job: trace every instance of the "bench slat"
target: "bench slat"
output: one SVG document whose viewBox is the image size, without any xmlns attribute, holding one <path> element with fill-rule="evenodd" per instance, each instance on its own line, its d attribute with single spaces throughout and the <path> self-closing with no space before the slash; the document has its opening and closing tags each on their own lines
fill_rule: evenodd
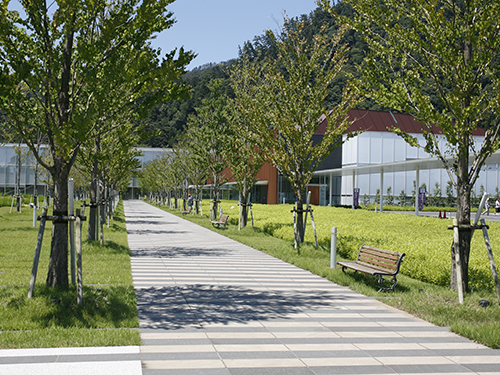
<svg viewBox="0 0 500 375">
<path fill-rule="evenodd" d="M 373 266 L 377 266 L 381 268 L 387 269 L 395 271 L 398 268 L 396 263 L 389 264 L 383 261 L 379 261 L 378 262 L 376 258 L 369 258 L 361 257 L 357 260 L 368 264 L 369 264 Z"/>
<path fill-rule="evenodd" d="M 400 253 L 394 252 L 389 253 L 385 252 L 382 252 L 370 249 L 370 250 L 363 248 L 360 249 L 360 254 L 363 253 L 372 254 L 378 257 L 386 259 L 391 259 L 397 261 L 400 257 Z"/>
</svg>

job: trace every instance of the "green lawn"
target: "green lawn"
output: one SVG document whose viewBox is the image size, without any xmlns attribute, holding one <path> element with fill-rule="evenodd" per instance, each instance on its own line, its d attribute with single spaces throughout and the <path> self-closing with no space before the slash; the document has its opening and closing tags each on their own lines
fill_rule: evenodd
<svg viewBox="0 0 500 375">
<path fill-rule="evenodd" d="M 135 295 L 132 282 L 129 251 L 122 204 L 120 204 L 110 225 L 104 229 L 105 244 L 84 242 L 83 247 L 83 303 L 78 305 L 76 287 L 72 285 L 68 291 L 45 287 L 50 246 L 51 224 L 47 222 L 33 299 L 27 300 L 28 288 L 39 227 L 32 228 L 32 210 L 24 206 L 22 213 L 9 213 L 11 207 L 0 207 L 0 312 L 0 348 L 6 348 L 139 345 L 140 341 Z M 83 232 L 86 236 L 87 227 L 85 222 Z"/>
<path fill-rule="evenodd" d="M 241 242 L 342 285 L 369 296 L 375 296 L 385 303 L 438 325 L 450 327 L 452 331 L 493 348 L 500 348 L 500 313 L 499 302 L 491 278 L 481 231 L 475 234 L 473 249 L 473 265 L 471 275 L 472 292 L 466 295 L 464 305 L 459 304 L 457 293 L 449 290 L 449 248 L 453 233 L 445 228 L 450 221 L 402 214 L 375 213 L 362 210 L 322 207 L 313 207 L 321 247 L 317 248 L 313 245 L 312 229 L 308 223 L 306 242 L 297 251 L 293 246 L 293 224 L 290 205 L 253 205 L 256 231 L 249 226 L 238 232 L 238 207 L 236 202 L 226 201 L 221 204 L 225 214 L 230 214 L 228 229 L 224 230 L 213 228 L 207 216 L 181 215 L 178 210 L 163 209 Z M 403 274 L 398 275 L 398 284 L 394 293 L 378 293 L 378 282 L 373 276 L 330 268 L 329 232 L 332 225 L 339 228 L 338 250 L 340 254 L 336 259 L 351 258 L 363 243 L 408 253 L 401 269 L 419 274 L 421 281 Z M 497 261 L 497 267 L 500 268 L 500 224 L 492 223 L 490 233 Z M 482 299 L 490 300 L 490 306 L 484 309 L 478 302 Z M 209 213 L 208 203 L 204 202 L 203 213 Z M 437 270 L 429 266 L 431 262 L 440 264 Z M 435 279 L 436 283 L 426 281 Z M 444 258 L 442 262 L 436 258 Z"/>
</svg>

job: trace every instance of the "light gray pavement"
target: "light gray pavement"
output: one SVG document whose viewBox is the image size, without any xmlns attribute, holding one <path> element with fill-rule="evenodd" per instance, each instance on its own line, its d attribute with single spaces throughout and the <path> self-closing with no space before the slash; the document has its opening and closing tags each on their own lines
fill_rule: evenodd
<svg viewBox="0 0 500 375">
<path fill-rule="evenodd" d="M 137 298 L 142 347 L 0 350 L 0 375 L 122 374 L 127 375 L 213 375 L 398 374 L 461 374 L 500 375 L 500 350 L 490 349 L 387 306 L 373 298 L 364 296 L 213 232 L 139 201 L 124 201 L 134 282 Z"/>
<path fill-rule="evenodd" d="M 391 308 L 376 300 L 353 292 L 347 288 L 336 285 L 322 278 L 139 201 L 126 201 L 125 208 L 132 259 L 132 269 L 137 296 L 142 340 L 141 357 L 144 375 L 167 374 L 241 375 L 274 374 L 300 375 L 305 374 L 500 374 L 500 351 L 489 349 L 449 332 L 446 328 L 438 327 Z"/>
</svg>

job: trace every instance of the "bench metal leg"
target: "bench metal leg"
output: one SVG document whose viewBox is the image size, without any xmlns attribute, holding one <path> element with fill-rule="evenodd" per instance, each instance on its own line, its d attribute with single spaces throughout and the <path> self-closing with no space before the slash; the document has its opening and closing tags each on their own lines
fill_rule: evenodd
<svg viewBox="0 0 500 375">
<path fill-rule="evenodd" d="M 346 273 L 345 270 L 349 267 L 343 266 L 342 265 L 342 270 L 345 274 Z M 354 273 L 357 273 L 357 270 L 353 269 Z"/>
<path fill-rule="evenodd" d="M 389 288 L 385 288 L 383 285 L 383 284 L 385 280 L 382 275 L 377 275 L 380 288 L 378 291 L 379 292 L 393 292 L 395 287 L 397 284 L 397 279 L 394 275 L 390 281 L 393 283 L 391 287 Z"/>
</svg>

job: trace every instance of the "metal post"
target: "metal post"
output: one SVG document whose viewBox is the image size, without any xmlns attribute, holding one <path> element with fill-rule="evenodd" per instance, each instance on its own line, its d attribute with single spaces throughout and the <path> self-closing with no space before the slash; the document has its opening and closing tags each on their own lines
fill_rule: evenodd
<svg viewBox="0 0 500 375">
<path fill-rule="evenodd" d="M 355 172 L 353 169 L 352 184 L 352 193 L 353 191 L 352 200 L 352 209 L 355 209 L 354 200 L 354 190 L 356 186 L 355 181 Z"/>
<path fill-rule="evenodd" d="M 337 235 L 337 229 L 336 227 L 332 227 L 331 230 L 331 253 L 330 268 L 336 268 L 336 255 Z"/>
<path fill-rule="evenodd" d="M 384 173 L 382 168 L 381 167 L 380 176 L 380 191 L 379 195 L 380 203 L 380 212 L 383 212 L 383 181 Z"/>
<path fill-rule="evenodd" d="M 415 215 L 419 216 L 419 168 L 417 165 L 416 170 L 416 179 L 415 196 Z"/>
</svg>

